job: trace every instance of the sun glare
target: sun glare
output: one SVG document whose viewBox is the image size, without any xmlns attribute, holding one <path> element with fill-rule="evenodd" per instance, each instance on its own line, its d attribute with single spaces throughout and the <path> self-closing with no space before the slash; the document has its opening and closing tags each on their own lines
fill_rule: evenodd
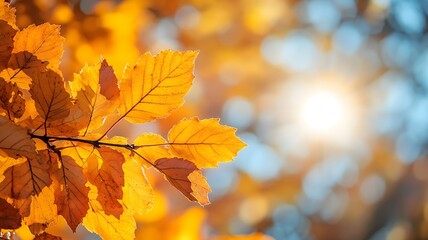
<svg viewBox="0 0 428 240">
<path fill-rule="evenodd" d="M 319 137 L 331 136 L 339 133 L 349 126 L 351 120 L 351 107 L 346 98 L 339 93 L 328 89 L 323 89 L 315 91 L 309 95 L 307 97 L 303 102 L 298 114 L 298 120 L 304 129 L 312 135 Z"/>
</svg>

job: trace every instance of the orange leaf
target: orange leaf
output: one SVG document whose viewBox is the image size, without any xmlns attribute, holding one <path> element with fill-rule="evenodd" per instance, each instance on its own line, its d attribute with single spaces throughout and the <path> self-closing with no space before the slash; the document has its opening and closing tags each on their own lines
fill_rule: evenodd
<svg viewBox="0 0 428 240">
<path fill-rule="evenodd" d="M 198 202 L 202 205 L 209 204 L 208 194 L 211 190 L 204 177 L 194 163 L 180 158 L 163 158 L 155 161 L 154 167 L 164 174 L 165 178 L 176 188 L 184 194 L 190 201 L 194 201 Z"/>
<path fill-rule="evenodd" d="M 15 77 L 14 82 L 16 82 L 20 88 L 28 89 L 29 84 L 31 83 L 31 74 L 35 71 L 43 71 L 47 68 L 54 69 L 58 69 L 63 50 L 63 45 L 64 39 L 60 34 L 60 26 L 46 23 L 38 26 L 31 25 L 16 34 L 14 40 L 14 46 L 10 60 L 7 66 L 16 70 L 9 75 L 14 76 L 23 71 L 29 74 L 30 76 L 22 75 Z"/>
<path fill-rule="evenodd" d="M 98 191 L 97 201 L 101 204 L 105 213 L 114 216 L 118 219 L 123 212 L 123 208 L 118 200 L 123 198 L 123 192 L 122 188 L 124 185 L 124 173 L 122 166 L 125 160 L 121 153 L 108 147 L 102 147 L 98 149 L 102 163 L 101 168 L 98 167 L 98 160 L 95 156 L 95 154 L 92 155 L 93 158 L 89 159 L 88 164 L 88 171 L 87 175 L 90 182 L 97 187 Z"/>
<path fill-rule="evenodd" d="M 16 229 L 20 227 L 21 225 L 22 218 L 19 213 L 17 209 L 16 209 L 10 204 L 5 200 L 0 198 L 0 229 Z"/>
<path fill-rule="evenodd" d="M 37 195 L 41 192 L 43 188 L 49 186 L 52 182 L 49 175 L 48 170 L 50 166 L 47 159 L 40 156 L 40 157 L 28 160 L 24 162 L 10 167 L 5 170 L 3 174 L 4 178 L 2 182 L 0 182 L 0 198 L 22 199 L 26 199 L 33 195 Z"/>
<path fill-rule="evenodd" d="M 5 118 L 0 116 L 0 157 L 11 157 L 15 159 L 21 156 L 34 157 L 36 154 L 34 141 L 31 139 L 29 134 L 28 134 L 26 129 L 19 126 L 10 121 Z"/>
<path fill-rule="evenodd" d="M 55 203 L 58 208 L 58 214 L 62 215 L 66 220 L 68 224 L 73 231 L 76 231 L 77 226 L 81 223 L 83 218 L 86 214 L 89 207 L 88 201 L 88 196 L 89 188 L 85 186 L 86 182 L 86 178 L 81 167 L 77 165 L 72 157 L 66 156 L 62 156 L 60 160 L 61 165 L 54 169 L 52 173 L 53 177 L 59 186 L 55 190 Z"/>
<path fill-rule="evenodd" d="M 153 163 L 157 160 L 161 158 L 168 158 L 172 157 L 168 150 L 166 141 L 162 136 L 155 134 L 150 133 L 146 133 L 139 136 L 133 143 L 135 146 L 136 151 L 139 155 L 141 157 L 146 161 L 140 161 L 140 164 L 146 167 L 152 166 L 146 162 L 147 161 Z M 138 158 L 136 159 L 142 159 Z"/>
<path fill-rule="evenodd" d="M 208 168 L 217 167 L 218 163 L 230 161 L 236 156 L 239 150 L 246 146 L 235 134 L 236 129 L 228 126 L 219 125 L 219 119 L 208 119 L 200 120 L 196 118 L 182 120 L 171 129 L 168 134 L 171 152 L 176 156 L 184 158 L 194 163 L 200 168 Z"/>
<path fill-rule="evenodd" d="M 17 31 L 17 28 L 15 24 L 15 8 L 10 8 L 6 2 L 0 2 L 0 35 L 2 39 L 0 42 L 0 71 L 6 68 L 8 62 L 10 58 L 14 43 L 13 39 Z"/>
<path fill-rule="evenodd" d="M 25 101 L 23 97 L 22 98 L 22 93 L 16 85 L 5 81 L 4 79 L 0 77 L 0 113 L 4 112 L 9 119 L 20 118 L 24 114 L 25 108 Z"/>
<path fill-rule="evenodd" d="M 119 90 L 117 84 L 117 79 L 111 67 L 107 64 L 106 60 L 102 60 L 101 62 L 93 66 L 85 65 L 79 74 L 75 74 L 72 82 L 70 83 L 73 94 L 77 99 L 77 104 L 80 108 L 85 113 L 79 121 L 84 123 L 84 128 L 82 132 L 83 137 L 87 133 L 97 129 L 102 126 L 106 117 L 115 112 L 118 105 L 119 95 Z"/>
<path fill-rule="evenodd" d="M 69 115 L 72 104 L 69 94 L 66 91 L 64 87 L 64 82 L 61 76 L 53 71 L 49 70 L 48 71 L 35 74 L 33 81 L 30 88 L 30 93 L 36 104 L 36 108 L 38 112 L 45 122 L 48 121 L 58 120 L 66 118 Z"/>
<path fill-rule="evenodd" d="M 57 236 L 52 235 L 48 233 L 44 232 L 44 233 L 38 235 L 33 239 L 36 240 L 62 240 L 62 238 Z"/>
<path fill-rule="evenodd" d="M 188 91 L 192 85 L 194 62 L 198 52 L 194 51 L 180 52 L 176 52 L 167 50 L 161 52 L 157 55 L 153 57 L 149 52 L 140 57 L 134 66 L 125 68 L 123 80 L 120 85 L 121 99 L 122 104 L 120 108 L 120 114 L 133 123 L 142 123 L 150 121 L 157 118 L 162 118 L 167 116 L 175 109 L 182 105 L 183 101 L 183 97 Z"/>
</svg>

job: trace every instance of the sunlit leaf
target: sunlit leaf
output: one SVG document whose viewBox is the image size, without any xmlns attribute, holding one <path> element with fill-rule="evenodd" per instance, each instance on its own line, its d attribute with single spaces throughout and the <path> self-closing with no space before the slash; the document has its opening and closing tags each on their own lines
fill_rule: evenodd
<svg viewBox="0 0 428 240">
<path fill-rule="evenodd" d="M 81 223 L 89 208 L 88 201 L 88 196 L 89 188 L 85 186 L 86 178 L 83 173 L 83 169 L 75 163 L 74 159 L 68 156 L 64 156 L 55 161 L 58 167 L 54 168 L 52 173 L 54 178 L 58 185 L 55 191 L 55 203 L 58 208 L 58 214 L 62 215 L 66 220 L 68 224 L 73 231 L 76 231 L 77 226 Z"/>
<path fill-rule="evenodd" d="M 72 104 L 69 94 L 65 91 L 63 78 L 55 72 L 49 70 L 49 71 L 37 73 L 34 77 L 32 83 L 30 87 L 30 92 L 32 97 L 35 101 L 37 110 L 41 117 L 46 121 L 50 121 L 64 119 L 69 115 Z"/>
<path fill-rule="evenodd" d="M 23 97 L 22 98 L 22 93 L 16 85 L 6 81 L 0 77 L 0 113 L 2 112 L 10 119 L 20 118 L 24 114 L 25 108 L 25 101 Z"/>
<path fill-rule="evenodd" d="M 209 204 L 208 194 L 211 190 L 205 178 L 201 173 L 194 163 L 191 162 L 184 159 L 176 158 L 163 158 L 156 161 L 154 165 L 165 177 L 171 184 L 185 195 L 190 201 L 194 201 L 198 202 L 202 205 Z"/>
<path fill-rule="evenodd" d="M 26 129 L 21 127 L 17 125 L 5 118 L 0 116 L 0 156 L 4 157 L 8 157 L 17 158 L 20 156 L 34 157 L 36 154 L 34 141 L 31 139 L 29 134 L 28 134 Z"/>
<path fill-rule="evenodd" d="M 236 129 L 231 127 L 220 125 L 218 119 L 210 119 L 200 120 L 196 118 L 186 119 L 181 121 L 171 129 L 168 135 L 171 152 L 175 155 L 193 162 L 200 168 L 208 168 L 217 167 L 218 163 L 230 161 L 236 156 L 239 150 L 240 150 L 247 145 L 235 136 Z"/>
<path fill-rule="evenodd" d="M 133 67 L 127 66 L 125 70 L 123 79 L 120 85 L 121 97 L 122 104 L 120 108 L 120 115 L 132 123 L 142 123 L 150 121 L 156 118 L 162 118 L 168 116 L 171 111 L 179 107 L 183 102 L 183 97 L 188 91 L 192 85 L 194 62 L 198 52 L 194 51 L 181 52 L 163 51 L 154 57 L 149 53 L 143 54 Z"/>
</svg>

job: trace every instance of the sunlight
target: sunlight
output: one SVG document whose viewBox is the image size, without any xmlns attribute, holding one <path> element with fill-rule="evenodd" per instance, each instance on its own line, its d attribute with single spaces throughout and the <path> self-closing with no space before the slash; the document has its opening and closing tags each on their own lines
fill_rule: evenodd
<svg viewBox="0 0 428 240">
<path fill-rule="evenodd" d="M 351 107 L 347 99 L 338 92 L 331 89 L 317 89 L 307 96 L 299 109 L 298 120 L 304 130 L 315 137 L 326 137 L 343 132 L 343 130 L 349 127 L 351 120 Z"/>
</svg>

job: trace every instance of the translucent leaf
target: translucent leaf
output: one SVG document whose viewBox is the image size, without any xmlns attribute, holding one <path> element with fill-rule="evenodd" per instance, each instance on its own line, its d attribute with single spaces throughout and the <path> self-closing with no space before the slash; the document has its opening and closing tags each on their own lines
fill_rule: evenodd
<svg viewBox="0 0 428 240">
<path fill-rule="evenodd" d="M 208 168 L 217 167 L 219 162 L 224 162 L 231 161 L 237 154 L 239 150 L 246 146 L 235 134 L 236 129 L 228 126 L 219 125 L 219 119 L 210 119 L 200 120 L 196 118 L 184 119 L 177 124 L 169 131 L 168 135 L 171 152 L 176 156 L 186 159 L 195 163 L 198 168 Z"/>
<path fill-rule="evenodd" d="M 198 52 L 194 51 L 176 52 L 167 50 L 160 52 L 157 56 L 152 56 L 149 52 L 141 56 L 133 67 L 127 66 L 125 70 L 123 80 L 120 85 L 121 99 L 122 104 L 120 108 L 120 114 L 133 123 L 142 123 L 150 121 L 157 118 L 162 118 L 168 116 L 171 111 L 182 105 L 183 101 L 183 97 L 188 91 L 192 85 L 194 62 Z"/>
<path fill-rule="evenodd" d="M 36 154 L 34 141 L 31 139 L 29 134 L 28 134 L 26 129 L 21 127 L 17 125 L 5 118 L 0 116 L 0 157 L 7 157 L 18 158 L 21 156 L 34 157 Z"/>
</svg>

